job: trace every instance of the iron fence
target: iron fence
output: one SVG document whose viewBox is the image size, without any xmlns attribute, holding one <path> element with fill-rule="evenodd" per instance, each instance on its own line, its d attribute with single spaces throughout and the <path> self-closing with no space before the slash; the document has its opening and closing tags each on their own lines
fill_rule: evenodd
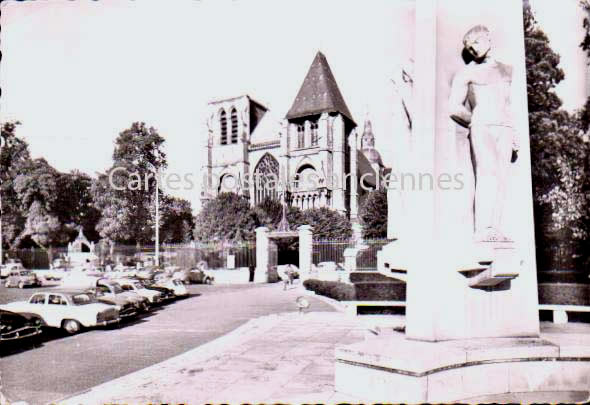
<svg viewBox="0 0 590 405">
<path fill-rule="evenodd" d="M 366 240 L 362 242 L 367 247 L 359 252 L 357 256 L 356 265 L 357 271 L 377 271 L 377 253 L 390 241 L 386 239 L 376 239 L 372 240 Z"/>
<path fill-rule="evenodd" d="M 160 263 L 164 265 L 178 266 L 182 268 L 188 268 L 195 267 L 200 261 L 205 261 L 209 269 L 227 268 L 228 256 L 233 254 L 235 258 L 235 268 L 256 266 L 256 249 L 255 242 L 246 242 L 242 243 L 196 243 L 172 245 L 161 245 L 160 250 Z M 98 256 L 98 260 L 101 265 L 120 263 L 133 266 L 139 261 L 144 261 L 149 258 L 153 258 L 155 254 L 155 245 L 124 245 L 116 244 L 112 246 L 99 243 L 96 247 L 94 253 Z M 20 259 L 24 267 L 30 269 L 48 269 L 52 260 L 65 256 L 67 252 L 67 247 L 58 247 L 47 251 L 39 248 L 21 249 L 14 249 L 7 252 L 7 257 Z"/>
<path fill-rule="evenodd" d="M 344 264 L 344 250 L 355 245 L 351 239 L 335 239 L 333 240 L 313 240 L 312 258 L 312 262 L 316 265 L 323 262 L 332 262 Z"/>
</svg>

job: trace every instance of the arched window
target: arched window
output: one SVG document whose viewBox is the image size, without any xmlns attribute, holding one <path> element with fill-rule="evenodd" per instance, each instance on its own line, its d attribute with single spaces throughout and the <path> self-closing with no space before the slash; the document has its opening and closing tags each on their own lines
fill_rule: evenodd
<svg viewBox="0 0 590 405">
<path fill-rule="evenodd" d="M 298 190 L 303 191 L 315 190 L 318 186 L 319 180 L 320 182 L 320 177 L 314 167 L 310 164 L 303 164 L 297 171 L 298 186 L 297 187 Z"/>
<path fill-rule="evenodd" d="M 238 143 L 238 116 L 237 112 L 235 108 L 232 108 L 231 113 L 231 143 L 233 144 Z"/>
<path fill-rule="evenodd" d="M 220 141 L 221 145 L 225 145 L 228 143 L 227 122 L 226 112 L 223 109 L 220 114 L 220 132 L 221 136 L 220 137 Z"/>
<path fill-rule="evenodd" d="M 279 162 L 271 155 L 267 153 L 259 160 L 254 171 L 254 189 L 255 205 L 259 204 L 263 201 L 268 198 L 275 200 L 279 199 Z"/>
<path fill-rule="evenodd" d="M 298 143 L 298 148 L 304 148 L 305 146 L 305 137 L 304 139 L 305 133 L 305 127 L 303 123 L 297 125 Z"/>
<path fill-rule="evenodd" d="M 313 121 L 312 121 L 310 125 L 311 137 L 311 145 L 313 146 L 317 146 L 318 144 L 318 123 Z"/>
</svg>

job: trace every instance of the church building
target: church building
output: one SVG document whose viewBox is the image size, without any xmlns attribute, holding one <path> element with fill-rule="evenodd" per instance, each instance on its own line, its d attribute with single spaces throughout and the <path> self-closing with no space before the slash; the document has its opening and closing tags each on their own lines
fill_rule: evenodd
<svg viewBox="0 0 590 405">
<path fill-rule="evenodd" d="M 357 133 L 357 125 L 345 102 L 325 56 L 318 51 L 291 107 L 280 123 L 272 119 L 266 107 L 247 95 L 209 102 L 207 161 L 201 199 L 203 203 L 213 198 L 221 192 L 230 191 L 243 195 L 254 206 L 268 198 L 278 200 L 285 198 L 288 204 L 304 209 L 326 207 L 339 211 L 349 216 L 354 221 L 357 217 L 359 204 L 364 194 L 383 186 L 380 180 L 386 170 L 375 146 L 375 140 L 370 121 L 366 119 L 360 139 Z M 361 179 L 366 186 L 360 186 Z"/>
</svg>

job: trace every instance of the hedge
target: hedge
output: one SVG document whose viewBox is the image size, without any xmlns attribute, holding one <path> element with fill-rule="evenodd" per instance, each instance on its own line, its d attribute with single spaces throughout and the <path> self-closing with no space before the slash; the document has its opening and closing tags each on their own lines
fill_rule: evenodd
<svg viewBox="0 0 590 405">
<path fill-rule="evenodd" d="M 316 294 L 324 296 L 340 301 L 352 301 L 356 299 L 355 288 L 354 286 L 340 282 L 332 281 L 324 281 L 313 279 L 304 280 L 303 286 L 307 289 L 315 292 Z"/>
</svg>

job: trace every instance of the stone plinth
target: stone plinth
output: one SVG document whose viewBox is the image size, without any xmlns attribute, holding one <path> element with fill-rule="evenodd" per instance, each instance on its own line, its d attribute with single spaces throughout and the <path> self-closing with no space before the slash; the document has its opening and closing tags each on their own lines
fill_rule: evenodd
<svg viewBox="0 0 590 405">
<path fill-rule="evenodd" d="M 336 390 L 368 402 L 394 402 L 421 403 L 454 402 L 477 396 L 521 392 L 558 391 L 590 391 L 590 341 L 584 339 L 583 335 L 560 335 L 538 338 L 500 338 L 437 342 L 425 342 L 406 339 L 403 334 L 396 334 L 336 348 Z"/>
<path fill-rule="evenodd" d="M 259 283 L 264 283 L 268 282 L 269 274 L 269 248 L 270 250 L 269 232 L 268 228 L 264 227 L 260 227 L 256 229 L 256 268 L 254 276 L 254 282 Z"/>
</svg>

